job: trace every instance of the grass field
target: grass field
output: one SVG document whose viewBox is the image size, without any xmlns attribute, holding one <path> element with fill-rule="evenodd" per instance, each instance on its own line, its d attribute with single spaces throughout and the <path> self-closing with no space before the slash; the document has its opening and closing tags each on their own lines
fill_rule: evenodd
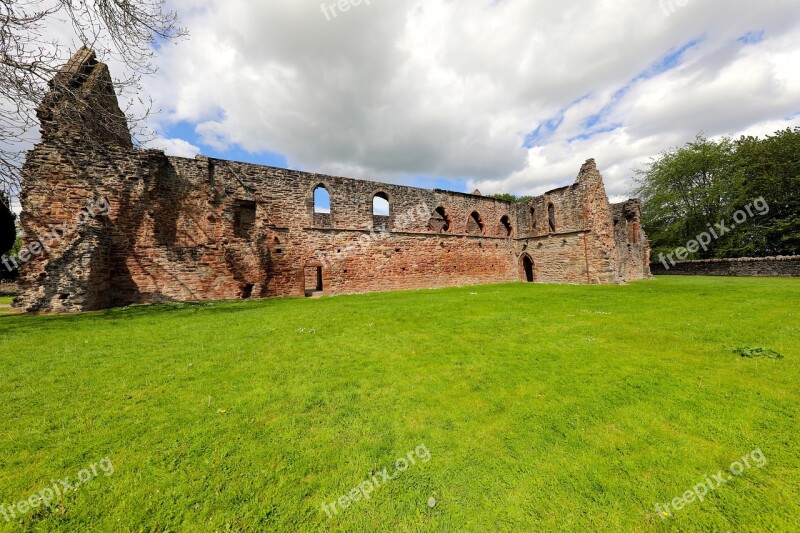
<svg viewBox="0 0 800 533">
<path fill-rule="evenodd" d="M 12 296 L 0 296 L 0 315 L 6 314 L 10 312 L 9 306 L 11 305 L 12 301 Z"/>
<path fill-rule="evenodd" d="M 800 280 L 667 277 L 623 286 L 587 287 L 516 284 L 328 298 L 139 307 L 77 316 L 0 316 L 0 503 L 7 507 L 36 494 L 46 497 L 54 480 L 82 476 L 86 483 L 7 522 L 0 514 L 0 530 L 23 531 L 379 531 L 695 530 L 784 531 L 800 529 L 800 319 Z M 669 502 L 757 449 L 767 463 L 751 467 L 669 517 L 659 516 L 655 504 Z M 369 481 L 377 489 L 329 517 L 321 508 L 360 486 L 369 493 Z M 739 347 L 769 348 L 785 358 L 744 358 L 732 353 Z M 400 474 L 396 460 L 403 456 L 410 466 Z"/>
</svg>

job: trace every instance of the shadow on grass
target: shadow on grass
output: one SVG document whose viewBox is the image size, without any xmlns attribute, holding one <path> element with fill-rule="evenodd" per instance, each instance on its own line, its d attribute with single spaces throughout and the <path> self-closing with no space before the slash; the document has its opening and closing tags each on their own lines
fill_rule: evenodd
<svg viewBox="0 0 800 533">
<path fill-rule="evenodd" d="M 184 317 L 191 318 L 202 312 L 205 316 L 225 316 L 272 307 L 285 300 L 273 299 L 256 299 L 245 301 L 184 302 L 136 305 L 99 311 L 73 314 L 25 314 L 15 313 L 3 314 L 0 309 L 0 334 L 25 334 L 34 332 L 38 334 L 49 331 L 63 331 L 65 327 L 91 324 L 92 323 L 111 323 L 144 319 L 157 320 L 162 317 Z"/>
</svg>

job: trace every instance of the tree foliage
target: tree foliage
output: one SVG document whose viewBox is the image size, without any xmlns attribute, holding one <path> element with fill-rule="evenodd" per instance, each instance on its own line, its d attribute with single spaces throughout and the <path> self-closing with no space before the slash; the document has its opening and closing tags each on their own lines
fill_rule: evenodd
<svg viewBox="0 0 800 533">
<path fill-rule="evenodd" d="M 800 255 L 800 126 L 793 129 L 785 129 L 763 139 L 755 137 L 742 137 L 737 143 L 737 170 L 741 177 L 740 194 L 741 201 L 756 197 L 763 197 L 770 207 L 770 211 L 765 217 L 756 217 L 748 227 L 749 231 L 746 237 L 726 241 L 725 247 L 721 249 L 722 255 L 740 256 L 759 255 Z"/>
<path fill-rule="evenodd" d="M 124 64 L 128 75 L 114 81 L 118 90 L 129 99 L 125 106 L 132 124 L 139 132 L 151 105 L 137 97 L 140 77 L 155 70 L 152 62 L 154 41 L 176 39 L 187 33 L 178 25 L 176 13 L 165 10 L 165 0 L 0 0 L 0 190 L 12 196 L 18 192 L 20 183 L 20 168 L 24 159 L 24 152 L 35 138 L 34 130 L 38 124 L 35 111 L 55 73 L 80 46 L 92 48 L 102 58 Z M 53 36 L 72 34 L 74 39 Z"/>
<path fill-rule="evenodd" d="M 518 196 L 508 193 L 497 194 L 489 195 L 489 197 L 500 200 L 512 203 L 520 203 L 529 200 L 533 198 L 532 196 Z"/>
<path fill-rule="evenodd" d="M 730 223 L 736 213 L 762 197 L 769 207 L 769 213 L 751 216 L 743 223 L 711 243 L 707 250 L 699 250 L 692 258 L 792 255 L 800 253 L 800 128 L 782 130 L 763 139 L 755 137 L 727 138 L 709 140 L 700 135 L 693 141 L 662 154 L 643 169 L 636 171 L 636 194 L 644 201 L 643 222 L 651 242 L 654 256 L 671 252 L 720 223 Z"/>
</svg>

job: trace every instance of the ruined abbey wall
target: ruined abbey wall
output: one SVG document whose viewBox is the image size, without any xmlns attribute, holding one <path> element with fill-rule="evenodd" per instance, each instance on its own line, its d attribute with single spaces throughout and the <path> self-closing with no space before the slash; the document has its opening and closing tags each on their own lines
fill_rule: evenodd
<svg viewBox="0 0 800 533">
<path fill-rule="evenodd" d="M 129 136 L 119 134 L 124 125 L 107 70 L 89 51 L 81 50 L 54 81 L 39 113 L 42 124 L 42 141 L 31 151 L 24 168 L 21 221 L 28 249 L 39 242 L 40 253 L 30 253 L 22 269 L 21 290 L 14 305 L 28 311 L 80 311 L 147 302 L 300 296 L 319 290 L 326 295 L 517 281 L 569 283 L 616 283 L 649 277 L 649 247 L 640 226 L 640 203 L 609 204 L 600 175 L 592 159 L 583 166 L 575 183 L 526 202 L 511 203 L 477 195 L 414 188 L 199 157 L 192 159 L 169 157 L 158 151 L 132 148 Z M 314 190 L 323 186 L 330 195 L 330 213 L 315 212 Z M 389 201 L 389 216 L 373 215 L 373 199 L 376 195 Z M 101 121 L 87 114 L 86 101 L 105 112 Z"/>
</svg>

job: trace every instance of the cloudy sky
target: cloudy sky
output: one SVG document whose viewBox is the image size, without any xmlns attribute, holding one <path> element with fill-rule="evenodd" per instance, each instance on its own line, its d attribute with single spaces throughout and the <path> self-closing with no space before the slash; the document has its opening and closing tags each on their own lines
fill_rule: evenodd
<svg viewBox="0 0 800 533">
<path fill-rule="evenodd" d="M 608 193 L 615 198 L 630 195 L 632 171 L 662 151 L 690 140 L 700 131 L 712 136 L 744 133 L 762 135 L 800 123 L 800 16 L 796 0 L 573 0 L 564 3 L 545 0 L 341 0 L 169 0 L 192 34 L 189 40 L 159 49 L 159 74 L 145 83 L 160 112 L 155 125 L 162 136 L 155 143 L 175 155 L 205 155 L 319 172 L 420 186 L 489 193 L 537 194 L 572 182 L 583 160 L 594 156 L 605 176 Z"/>
</svg>

